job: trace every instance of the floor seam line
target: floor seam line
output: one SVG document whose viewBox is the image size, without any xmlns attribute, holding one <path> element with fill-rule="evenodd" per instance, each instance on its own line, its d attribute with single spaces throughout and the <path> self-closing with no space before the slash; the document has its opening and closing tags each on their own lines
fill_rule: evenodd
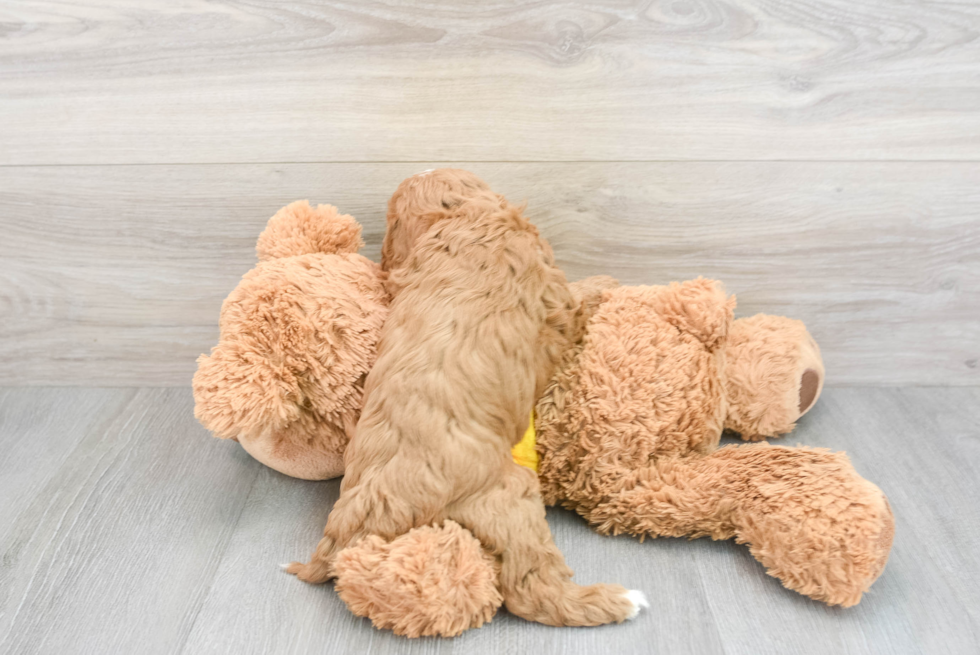
<svg viewBox="0 0 980 655">
<path fill-rule="evenodd" d="M 199 618 L 204 605 L 213 590 L 215 580 L 236 532 L 241 518 L 248 504 L 260 472 L 259 463 L 253 462 L 254 475 L 235 520 L 234 525 L 229 532 L 228 538 L 216 560 L 215 565 L 206 589 L 202 594 L 200 602 L 188 627 L 178 647 L 174 652 L 184 654 L 188 641 Z"/>
</svg>

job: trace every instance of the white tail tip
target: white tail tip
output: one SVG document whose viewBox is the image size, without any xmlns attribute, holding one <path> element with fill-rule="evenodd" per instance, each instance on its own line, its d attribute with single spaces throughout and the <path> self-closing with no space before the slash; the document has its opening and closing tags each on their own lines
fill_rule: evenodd
<svg viewBox="0 0 980 655">
<path fill-rule="evenodd" d="M 638 590 L 629 590 L 626 594 L 627 599 L 630 601 L 633 607 L 631 612 L 627 617 L 628 620 L 636 617 L 642 608 L 649 608 L 649 603 L 644 593 Z"/>
</svg>

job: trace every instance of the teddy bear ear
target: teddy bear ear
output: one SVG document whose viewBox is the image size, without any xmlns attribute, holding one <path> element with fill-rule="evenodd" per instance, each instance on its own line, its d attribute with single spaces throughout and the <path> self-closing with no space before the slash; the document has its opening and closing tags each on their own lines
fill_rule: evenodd
<svg viewBox="0 0 980 655">
<path fill-rule="evenodd" d="M 352 216 L 339 213 L 336 207 L 329 205 L 319 205 L 312 207 L 306 199 L 294 202 L 279 210 L 270 220 L 258 239 L 256 250 L 259 260 L 264 261 L 277 258 L 316 253 L 332 254 L 355 253 L 364 245 L 361 235 L 361 226 Z"/>
</svg>

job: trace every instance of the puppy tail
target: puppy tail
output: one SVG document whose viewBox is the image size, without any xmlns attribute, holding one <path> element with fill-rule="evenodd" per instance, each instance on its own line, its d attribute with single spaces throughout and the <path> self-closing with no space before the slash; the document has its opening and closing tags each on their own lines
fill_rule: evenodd
<svg viewBox="0 0 980 655">
<path fill-rule="evenodd" d="M 633 619 L 637 616 L 642 608 L 650 607 L 642 591 L 626 589 L 620 585 L 612 584 L 577 585 L 564 575 L 552 576 L 546 571 L 532 569 L 523 574 L 523 580 L 516 584 L 502 583 L 506 605 L 509 611 L 526 619 L 554 626 L 593 626 Z"/>
<path fill-rule="evenodd" d="M 501 567 L 499 581 L 506 606 L 510 612 L 529 620 L 555 626 L 592 626 L 622 621 L 635 617 L 647 601 L 642 593 L 613 584 L 578 585 L 571 581 L 572 573 L 552 538 L 535 475 L 527 469 L 514 465 L 508 477 L 501 486 L 458 506 L 453 518 L 466 527 L 499 559 Z"/>
<path fill-rule="evenodd" d="M 286 572 L 297 577 L 301 580 L 310 584 L 322 584 L 336 577 L 333 564 L 338 550 L 335 546 L 335 542 L 328 537 L 323 537 L 319 543 L 308 563 L 294 562 L 287 565 L 282 565 Z"/>
</svg>

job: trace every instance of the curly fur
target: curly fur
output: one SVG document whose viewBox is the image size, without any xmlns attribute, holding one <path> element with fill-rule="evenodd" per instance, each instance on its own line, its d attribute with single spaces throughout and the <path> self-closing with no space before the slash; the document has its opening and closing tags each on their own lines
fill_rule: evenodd
<svg viewBox="0 0 980 655">
<path fill-rule="evenodd" d="M 382 268 L 387 271 L 401 267 L 414 250 L 417 240 L 437 222 L 443 220 L 463 204 L 474 201 L 481 202 L 490 208 L 504 208 L 508 206 L 505 198 L 491 190 L 487 183 L 469 171 L 457 169 L 438 169 L 409 177 L 400 184 L 388 201 L 386 234 L 382 247 Z"/>
<path fill-rule="evenodd" d="M 552 625 L 593 625 L 628 619 L 637 609 L 619 585 L 577 586 L 551 538 L 536 476 L 511 460 L 510 448 L 521 439 L 533 403 L 544 389 L 561 354 L 580 337 L 584 325 L 564 276 L 555 266 L 550 248 L 517 207 L 511 206 L 479 184 L 464 182 L 473 176 L 453 171 L 439 171 L 404 182 L 394 196 L 384 250 L 393 298 L 379 343 L 377 360 L 365 383 L 365 407 L 345 457 L 346 468 L 340 495 L 328 519 L 323 538 L 308 564 L 293 563 L 288 570 L 308 582 L 323 582 L 335 576 L 335 560 L 339 551 L 372 534 L 389 541 L 419 526 L 453 520 L 468 529 L 500 563 L 499 585 L 507 608 L 517 616 Z M 430 185 L 473 190 L 471 198 L 432 206 L 411 197 L 418 193 L 428 196 Z"/>
</svg>

